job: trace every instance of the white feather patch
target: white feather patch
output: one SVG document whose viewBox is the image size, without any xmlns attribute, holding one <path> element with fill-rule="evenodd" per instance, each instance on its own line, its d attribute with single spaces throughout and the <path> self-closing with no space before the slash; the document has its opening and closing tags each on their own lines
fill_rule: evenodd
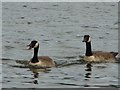
<svg viewBox="0 0 120 90">
<path fill-rule="evenodd" d="M 90 36 L 87 42 L 90 42 L 91 40 Z"/>
<path fill-rule="evenodd" d="M 41 66 L 42 64 L 42 62 L 40 61 L 36 63 L 29 62 L 29 65 L 35 66 L 38 65 L 36 66 Z"/>
<path fill-rule="evenodd" d="M 86 56 L 85 55 L 84 60 L 89 61 L 96 61 L 94 56 Z"/>
<path fill-rule="evenodd" d="M 38 47 L 39 43 L 36 43 L 34 47 L 34 48 Z"/>
</svg>

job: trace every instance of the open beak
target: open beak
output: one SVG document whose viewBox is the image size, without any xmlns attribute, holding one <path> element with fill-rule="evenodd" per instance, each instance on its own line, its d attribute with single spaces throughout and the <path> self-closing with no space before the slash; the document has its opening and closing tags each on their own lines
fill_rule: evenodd
<svg viewBox="0 0 120 90">
<path fill-rule="evenodd" d="M 85 37 L 82 42 L 86 42 L 87 40 Z"/>
<path fill-rule="evenodd" d="M 82 42 L 86 42 L 85 38 Z"/>
<path fill-rule="evenodd" d="M 31 50 L 32 48 L 31 44 L 27 45 L 27 50 Z"/>
</svg>

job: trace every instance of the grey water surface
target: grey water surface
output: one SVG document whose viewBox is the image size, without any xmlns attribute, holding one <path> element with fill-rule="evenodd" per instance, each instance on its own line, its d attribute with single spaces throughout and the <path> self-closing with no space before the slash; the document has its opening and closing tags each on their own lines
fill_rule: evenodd
<svg viewBox="0 0 120 90">
<path fill-rule="evenodd" d="M 49 56 L 53 58 L 56 62 L 61 63 L 68 62 L 66 63 L 75 62 L 81 61 L 79 56 L 83 56 L 85 52 L 85 43 L 82 42 L 83 36 L 88 33 L 92 38 L 92 50 L 113 51 L 118 51 L 118 3 L 112 2 L 98 2 L 100 3 L 92 2 L 52 2 L 35 2 L 37 3 L 31 2 L 3 2 L 2 5 L 2 44 L 3 52 L 2 57 L 4 58 L 2 61 L 2 84 L 3 88 L 85 88 L 90 87 L 88 88 L 111 87 L 118 87 L 118 63 L 105 63 L 93 64 L 92 71 L 86 71 L 85 68 L 86 64 L 81 64 L 77 63 L 77 64 L 63 66 L 55 68 L 51 68 L 50 70 L 46 71 L 38 71 L 38 75 L 28 68 L 13 67 L 14 65 L 19 66 L 21 65 L 17 63 L 16 64 L 16 60 L 27 61 L 32 57 L 33 50 L 26 50 L 26 45 L 30 43 L 31 40 L 35 40 L 39 41 L 40 45 L 39 54 L 41 56 Z"/>
</svg>

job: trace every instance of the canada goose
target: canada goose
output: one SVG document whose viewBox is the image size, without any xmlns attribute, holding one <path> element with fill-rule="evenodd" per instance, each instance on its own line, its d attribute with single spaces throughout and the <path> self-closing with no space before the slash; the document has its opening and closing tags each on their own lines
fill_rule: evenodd
<svg viewBox="0 0 120 90">
<path fill-rule="evenodd" d="M 85 61 L 94 62 L 115 62 L 116 60 L 116 55 L 119 53 L 115 52 L 109 52 L 97 51 L 93 51 L 92 53 L 91 44 L 91 39 L 89 35 L 84 35 L 83 43 L 84 42 L 86 42 L 86 51 L 84 59 Z"/>
<path fill-rule="evenodd" d="M 34 54 L 29 63 L 29 65 L 35 66 L 48 67 L 55 67 L 55 63 L 50 57 L 46 56 L 38 56 L 38 53 L 39 45 L 38 41 L 35 40 L 31 41 L 32 42 L 28 45 L 27 45 L 29 50 L 33 48 L 34 48 Z"/>
</svg>

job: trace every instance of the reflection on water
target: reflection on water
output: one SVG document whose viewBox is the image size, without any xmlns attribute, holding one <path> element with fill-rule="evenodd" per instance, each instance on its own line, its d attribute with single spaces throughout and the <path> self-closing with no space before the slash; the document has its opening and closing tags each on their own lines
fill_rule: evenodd
<svg viewBox="0 0 120 90">
<path fill-rule="evenodd" d="M 83 64 L 79 63 L 76 64 L 74 59 L 74 63 L 63 63 L 63 67 L 62 64 L 60 67 L 50 68 L 31 67 L 25 66 L 22 62 L 22 64 L 15 63 L 18 65 L 9 65 L 8 63 L 11 62 L 9 59 L 3 61 L 3 66 L 5 67 L 10 66 L 9 69 L 13 68 L 15 69 L 20 73 L 16 75 L 18 76 L 17 77 L 21 78 L 21 84 L 24 83 L 24 84 L 29 83 L 37 85 L 51 84 L 49 82 L 54 85 L 73 86 L 77 87 L 78 86 L 82 86 L 86 87 L 86 83 L 88 82 L 88 83 L 92 81 L 90 80 L 97 80 L 102 82 L 102 78 L 104 79 L 105 77 L 106 81 L 110 79 L 108 78 L 111 78 L 111 82 L 115 82 L 114 83 L 117 81 L 114 81 L 116 77 L 117 80 L 117 76 L 114 76 L 114 78 L 111 76 L 107 76 L 107 72 L 105 73 L 100 73 L 106 71 L 110 66 L 111 70 L 113 68 L 113 70 L 116 69 L 116 64 L 110 65 L 110 63 L 108 64 L 103 64 L 103 65 L 99 63 L 100 64 L 93 64 L 89 63 Z M 6 75 L 4 75 L 4 81 L 7 81 L 5 80 L 9 81 L 8 84 L 13 82 L 14 81 L 10 81 L 8 76 Z M 14 70 L 11 70 L 13 75 L 12 78 L 16 76 L 14 76 Z M 94 87 L 97 87 L 94 82 L 90 83 L 93 84 Z M 13 63 L 16 61 L 14 60 L 12 60 L 12 62 Z M 29 71 L 33 73 L 32 74 L 30 73 L 28 74 Z M 90 87 L 93 86 L 91 85 L 87 85 Z M 33 76 L 28 76 L 31 74 Z M 22 76 L 24 76 L 23 78 L 22 80 Z M 25 62 L 24 59 L 23 62 Z M 76 62 L 78 62 L 77 59 Z M 7 60 L 7 63 L 5 63 L 6 62 Z M 3 82 L 5 83 L 7 82 Z M 112 65 L 112 68 L 111 67 Z M 82 83 L 79 83 L 80 82 Z"/>
<path fill-rule="evenodd" d="M 85 77 L 86 79 L 91 78 L 91 72 L 87 72 L 85 75 Z"/>
<path fill-rule="evenodd" d="M 85 70 L 86 71 L 87 71 L 85 75 L 85 77 L 86 79 L 91 78 L 92 71 L 92 67 L 93 67 L 91 63 L 87 63 Z"/>
<path fill-rule="evenodd" d="M 92 64 L 91 63 L 87 63 L 85 71 L 92 71 Z"/>
<path fill-rule="evenodd" d="M 38 84 L 38 80 L 35 79 L 38 78 L 39 74 L 40 73 L 34 73 L 34 79 L 35 77 L 34 84 Z"/>
</svg>

